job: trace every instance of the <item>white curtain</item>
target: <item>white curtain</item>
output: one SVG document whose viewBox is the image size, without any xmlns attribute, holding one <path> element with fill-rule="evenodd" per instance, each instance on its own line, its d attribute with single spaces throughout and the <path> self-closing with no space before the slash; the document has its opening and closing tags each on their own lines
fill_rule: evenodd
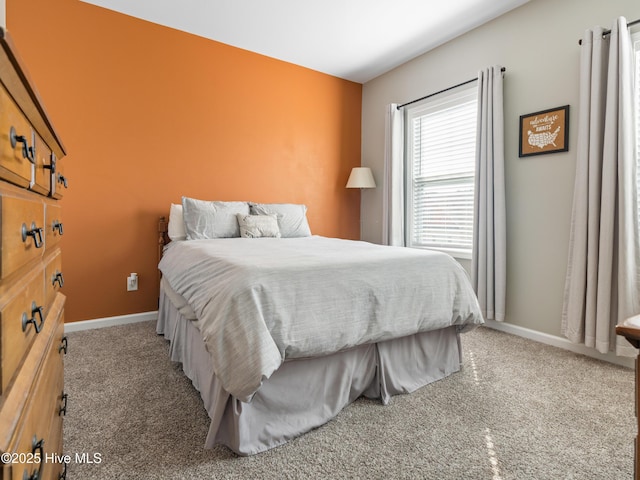
<svg viewBox="0 0 640 480">
<path fill-rule="evenodd" d="M 477 127 L 473 246 L 472 261 L 472 282 L 485 318 L 504 322 L 506 302 L 506 219 L 504 163 L 503 79 L 500 65 L 481 70 L 478 75 L 478 122 Z"/>
<path fill-rule="evenodd" d="M 405 246 L 405 178 L 403 152 L 404 138 L 404 116 L 402 111 L 397 108 L 397 104 L 389 104 L 386 109 L 385 122 L 385 151 L 384 164 L 385 170 L 383 190 L 383 244 L 395 246 Z"/>
<path fill-rule="evenodd" d="M 582 40 L 576 174 L 570 235 L 569 254 L 562 317 L 562 332 L 571 342 L 582 343 L 603 353 L 615 350 L 618 355 L 635 356 L 636 352 L 624 338 L 615 336 L 615 325 L 640 312 L 639 294 L 640 280 L 640 249 L 638 231 L 633 80 L 633 54 L 631 40 L 625 19 L 620 16 L 612 27 L 610 35 L 603 38 L 603 30 L 599 27 L 586 31 Z"/>
</svg>

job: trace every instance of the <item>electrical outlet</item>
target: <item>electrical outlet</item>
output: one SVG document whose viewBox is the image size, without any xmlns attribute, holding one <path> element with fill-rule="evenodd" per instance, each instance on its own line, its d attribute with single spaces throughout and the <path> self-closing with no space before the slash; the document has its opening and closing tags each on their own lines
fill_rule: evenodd
<svg viewBox="0 0 640 480">
<path fill-rule="evenodd" d="M 131 273 L 129 277 L 127 277 L 127 291 L 134 291 L 138 290 L 138 278 L 137 273 Z"/>
</svg>

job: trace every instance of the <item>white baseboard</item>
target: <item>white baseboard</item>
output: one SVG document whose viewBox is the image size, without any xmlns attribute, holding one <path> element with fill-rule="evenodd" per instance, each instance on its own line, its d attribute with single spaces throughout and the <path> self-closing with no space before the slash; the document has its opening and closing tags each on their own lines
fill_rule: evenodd
<svg viewBox="0 0 640 480">
<path fill-rule="evenodd" d="M 486 320 L 485 324 L 487 327 L 536 341 L 544 344 L 553 346 L 611 363 L 631 368 L 635 368 L 635 359 L 627 357 L 619 357 L 612 353 L 602 354 L 591 348 L 586 347 L 585 345 L 572 343 L 567 339 L 529 329 L 508 323 L 500 322 L 493 320 Z"/>
<path fill-rule="evenodd" d="M 134 323 L 153 320 L 156 320 L 158 315 L 158 311 L 150 311 L 141 313 L 117 316 L 81 321 L 66 323 L 64 329 L 66 333 L 91 329 L 101 328 Z"/>
</svg>

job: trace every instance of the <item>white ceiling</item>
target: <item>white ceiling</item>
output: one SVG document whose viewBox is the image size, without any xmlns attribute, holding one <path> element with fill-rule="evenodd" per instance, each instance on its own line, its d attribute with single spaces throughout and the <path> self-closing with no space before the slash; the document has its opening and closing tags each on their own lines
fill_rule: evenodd
<svg viewBox="0 0 640 480">
<path fill-rule="evenodd" d="M 364 83 L 437 46 L 499 16 L 529 1 L 528 0 L 87 0 L 82 1 L 207 38 L 359 83 Z"/>
</svg>

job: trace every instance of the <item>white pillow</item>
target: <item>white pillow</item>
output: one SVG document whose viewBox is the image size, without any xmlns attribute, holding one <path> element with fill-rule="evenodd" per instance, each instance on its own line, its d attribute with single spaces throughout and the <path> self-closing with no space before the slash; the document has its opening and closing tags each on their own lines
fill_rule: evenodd
<svg viewBox="0 0 640 480">
<path fill-rule="evenodd" d="M 185 231 L 189 240 L 239 237 L 240 233 L 236 215 L 240 214 L 249 215 L 249 204 L 245 202 L 204 201 L 186 197 L 182 197 L 183 214 Z"/>
<path fill-rule="evenodd" d="M 256 215 L 271 215 L 275 214 L 277 216 L 280 233 L 283 238 L 300 237 L 304 237 L 311 236 L 310 228 L 306 216 L 307 206 L 299 204 L 262 204 L 250 203 L 251 214 Z"/>
<path fill-rule="evenodd" d="M 244 238 L 259 238 L 268 237 L 279 238 L 281 236 L 276 215 L 248 215 L 238 214 L 237 218 L 240 230 L 240 236 Z"/>
<path fill-rule="evenodd" d="M 183 208 L 181 204 L 173 204 L 172 202 L 170 209 L 169 221 L 168 226 L 168 234 L 169 238 L 173 241 L 185 240 L 187 236 L 184 226 L 183 213 Z"/>
</svg>

